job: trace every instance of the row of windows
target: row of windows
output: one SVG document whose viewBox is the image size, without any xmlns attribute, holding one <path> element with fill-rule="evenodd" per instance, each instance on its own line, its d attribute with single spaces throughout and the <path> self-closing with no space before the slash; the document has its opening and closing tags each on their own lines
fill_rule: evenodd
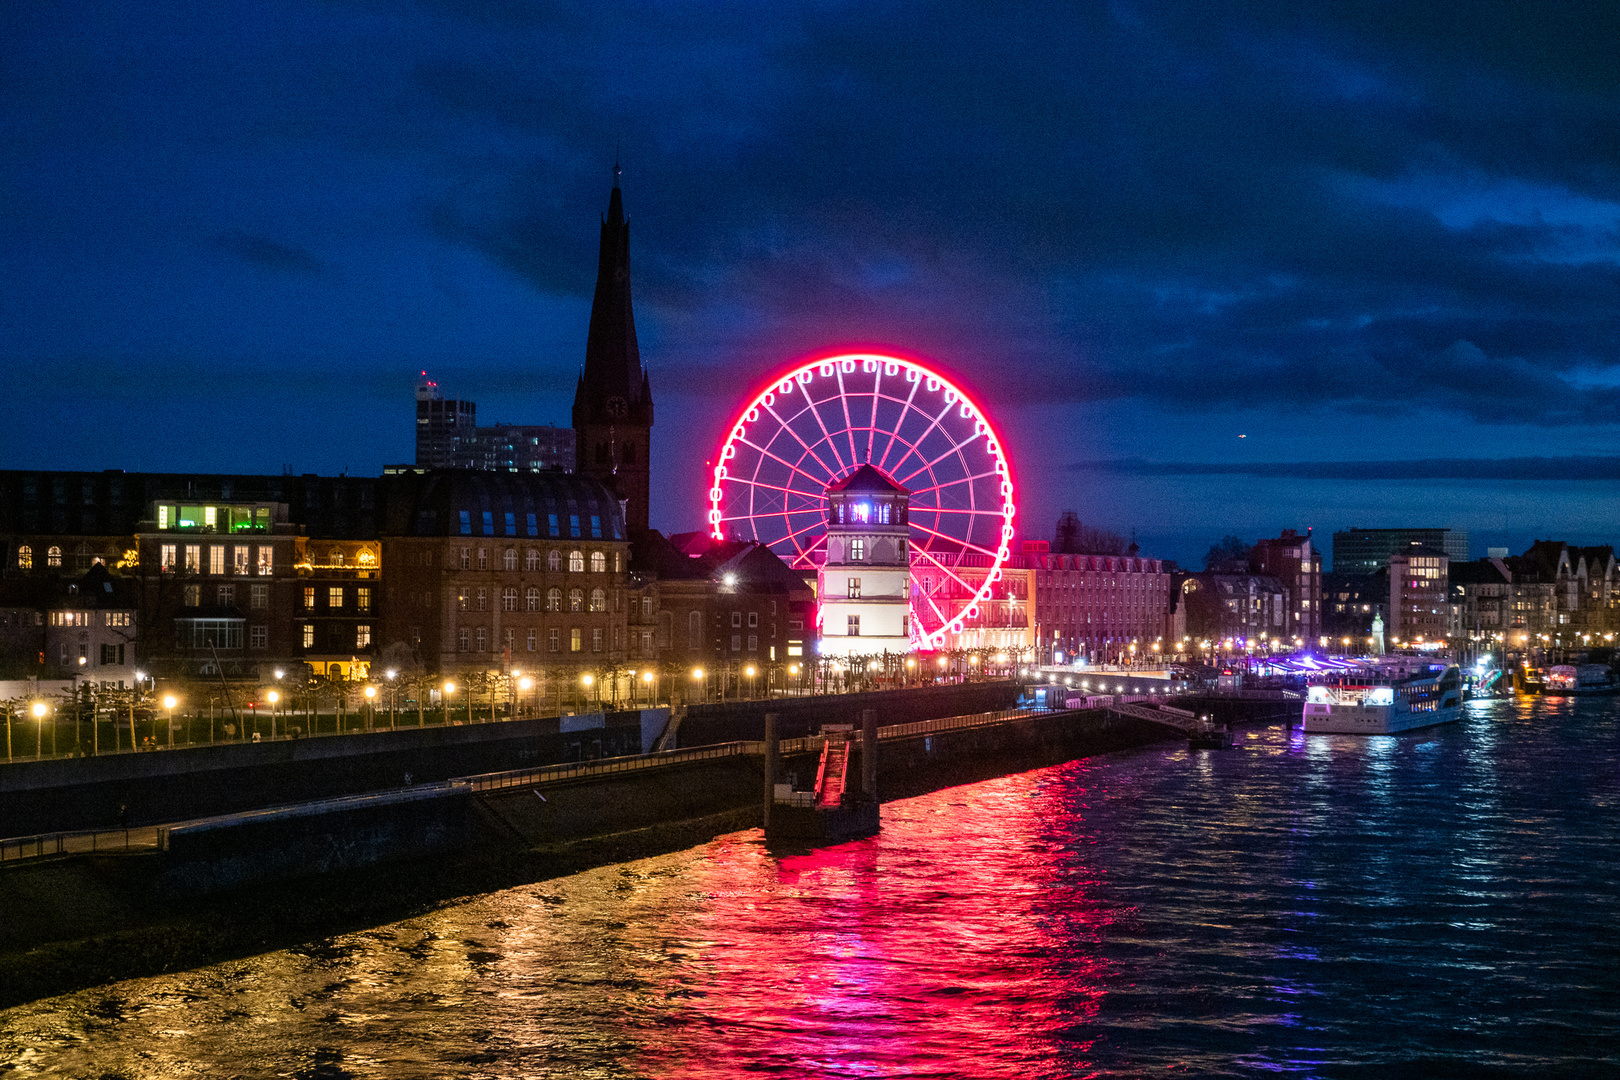
<svg viewBox="0 0 1620 1080">
<path fill-rule="evenodd" d="M 370 612 L 372 605 L 372 588 L 368 586 L 360 586 L 355 589 L 355 606 L 359 612 Z M 345 605 L 345 586 L 327 586 L 327 605 L 329 609 L 342 609 Z M 306 610 L 313 610 L 316 606 L 317 588 L 313 586 L 305 586 L 303 590 L 303 605 Z M 230 586 L 220 586 L 221 604 L 230 602 L 223 598 Z"/>
<path fill-rule="evenodd" d="M 254 584 L 249 587 L 249 601 L 251 609 L 264 609 L 269 607 L 269 585 Z M 214 595 L 217 606 L 226 607 L 235 605 L 237 596 L 236 585 L 217 585 Z M 193 584 L 183 587 L 183 604 L 187 607 L 197 607 L 201 605 L 202 594 L 200 585 Z M 306 590 L 306 600 L 308 600 L 310 590 Z M 369 609 L 369 596 L 367 603 Z"/>
<path fill-rule="evenodd" d="M 80 571 L 88 570 L 92 564 L 102 561 L 99 556 L 94 555 L 89 546 L 81 543 L 75 554 L 76 569 Z M 20 570 L 32 570 L 34 563 L 34 554 L 31 545 L 23 544 L 17 548 L 17 565 Z M 46 566 L 52 568 L 60 568 L 63 564 L 63 553 L 60 546 L 52 545 L 46 549 Z"/>
<path fill-rule="evenodd" d="M 475 651 L 480 653 L 489 652 L 489 630 L 484 627 L 457 629 L 457 649 L 461 652 Z M 568 630 L 567 651 L 576 653 L 584 651 L 585 629 L 576 627 Z M 561 628 L 551 628 L 546 633 L 547 652 L 562 652 L 564 640 Z M 603 652 L 606 639 L 604 628 L 590 628 L 590 652 Z M 539 633 L 538 629 L 528 629 L 523 646 L 530 653 L 538 651 Z M 515 651 L 517 647 L 515 633 L 511 628 L 504 631 L 504 649 Z M 643 648 L 647 647 L 651 635 L 643 634 Z"/>
<path fill-rule="evenodd" d="M 480 536 L 497 536 L 495 512 L 482 511 L 479 519 L 475 519 L 472 511 L 462 510 L 459 514 L 459 530 L 461 535 L 473 535 L 474 524 L 481 524 Z M 526 532 L 519 532 L 518 515 L 512 511 L 503 514 L 504 531 L 499 535 L 537 537 L 542 535 L 539 530 L 538 515 L 528 512 L 525 517 Z M 583 538 L 581 515 L 572 514 L 568 516 L 568 537 Z M 549 513 L 547 517 L 547 535 L 554 537 L 563 536 L 559 514 Z M 603 538 L 601 516 L 588 515 L 588 536 L 592 538 Z"/>
<path fill-rule="evenodd" d="M 608 598 L 606 590 L 597 587 L 589 592 L 588 607 L 585 590 L 576 587 L 567 591 L 567 610 L 571 612 L 608 612 Z M 488 611 L 489 600 L 488 590 L 484 588 L 473 590 L 461 587 L 455 591 L 456 608 L 460 611 Z M 519 591 L 517 587 L 506 587 L 500 592 L 501 610 L 511 612 L 519 611 Z M 559 612 L 563 610 L 564 594 L 562 588 L 554 587 L 546 591 L 544 611 Z M 523 610 L 534 612 L 540 610 L 541 593 L 539 587 L 529 586 L 523 593 Z M 645 614 L 651 614 L 650 599 L 643 602 Z"/>
<path fill-rule="evenodd" d="M 89 627 L 99 624 L 108 627 L 129 627 L 133 625 L 133 613 L 127 612 L 57 611 L 52 611 L 49 624 L 58 627 Z"/>
<path fill-rule="evenodd" d="M 274 563 L 273 547 L 260 546 L 255 550 L 245 544 L 232 547 L 228 564 L 226 545 L 210 545 L 208 551 L 208 573 L 215 576 L 225 576 L 229 564 L 232 573 L 239 575 L 251 575 L 256 567 L 258 576 L 272 576 Z M 173 573 L 183 566 L 184 572 L 191 574 L 203 574 L 203 545 L 183 545 L 184 563 L 179 563 L 180 547 L 173 544 L 162 544 L 160 550 L 160 565 L 163 573 Z"/>
<path fill-rule="evenodd" d="M 588 554 L 575 548 L 567 553 L 567 565 L 570 572 L 585 572 Z M 590 571 L 599 573 L 607 571 L 607 554 L 601 550 L 588 553 Z M 537 571 L 541 568 L 541 551 L 531 547 L 523 556 L 524 570 Z M 502 555 L 502 567 L 509 572 L 519 569 L 519 554 L 516 548 L 507 548 Z M 553 572 L 562 570 L 564 556 L 560 550 L 552 549 L 545 554 L 546 568 Z M 459 567 L 463 570 L 473 569 L 474 563 L 474 548 L 461 548 L 459 552 Z M 489 570 L 488 549 L 478 548 L 476 552 L 476 569 Z M 622 553 L 615 551 L 613 560 L 615 573 L 622 570 Z"/>
<path fill-rule="evenodd" d="M 176 646 L 182 649 L 242 649 L 244 622 L 236 619 L 176 619 Z M 255 624 L 247 628 L 248 648 L 263 649 L 268 647 L 268 626 L 261 624 Z M 354 628 L 354 648 L 368 648 L 372 642 L 372 626 L 363 624 Z M 300 626 L 300 644 L 306 649 L 315 647 L 315 624 L 305 623 Z"/>
</svg>

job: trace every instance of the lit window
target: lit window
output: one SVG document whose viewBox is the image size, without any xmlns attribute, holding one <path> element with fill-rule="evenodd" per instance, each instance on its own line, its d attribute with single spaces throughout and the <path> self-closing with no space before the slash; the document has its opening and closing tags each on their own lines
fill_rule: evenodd
<svg viewBox="0 0 1620 1080">
<path fill-rule="evenodd" d="M 313 647 L 315 642 L 315 629 L 313 624 L 309 623 L 304 623 L 301 627 L 301 636 L 302 646 L 307 649 Z"/>
<path fill-rule="evenodd" d="M 584 556 L 582 552 L 578 550 L 574 550 L 569 553 L 569 572 L 583 572 L 585 568 Z"/>
<path fill-rule="evenodd" d="M 549 589 L 546 595 L 546 606 L 545 610 L 549 612 L 558 612 L 562 610 L 562 589 L 554 587 Z"/>
<path fill-rule="evenodd" d="M 344 605 L 344 589 L 340 586 L 329 586 L 328 604 L 329 608 L 342 608 Z"/>
<path fill-rule="evenodd" d="M 372 567 L 375 563 L 375 555 L 368 549 L 362 549 L 358 555 L 358 562 L 363 567 Z"/>
<path fill-rule="evenodd" d="M 261 545 L 258 549 L 258 576 L 273 576 L 273 548 Z"/>
<path fill-rule="evenodd" d="M 187 573 L 201 573 L 201 545 L 186 545 L 184 555 L 185 561 L 184 568 Z M 51 552 L 58 557 L 53 560 L 52 565 L 60 565 L 59 549 L 52 547 Z"/>
<path fill-rule="evenodd" d="M 583 637 L 582 629 L 573 627 L 570 631 L 570 652 L 578 652 L 582 651 Z"/>
<path fill-rule="evenodd" d="M 362 624 L 357 626 L 356 631 L 356 647 L 365 647 L 371 645 L 371 629 L 370 625 Z"/>
<path fill-rule="evenodd" d="M 592 590 L 590 596 L 590 611 L 595 612 L 604 612 L 607 610 L 605 590 L 598 588 Z"/>
<path fill-rule="evenodd" d="M 583 610 L 584 598 L 583 590 L 579 588 L 570 589 L 568 594 L 569 602 L 569 611 L 576 612 Z"/>
<path fill-rule="evenodd" d="M 851 538 L 849 546 L 849 559 L 852 561 L 864 561 L 865 546 L 863 538 Z"/>
<path fill-rule="evenodd" d="M 186 585 L 183 591 L 183 604 L 187 607 L 198 607 L 200 604 L 200 586 L 196 585 Z"/>
<path fill-rule="evenodd" d="M 18 550 L 18 557 L 17 561 L 19 569 L 26 570 L 31 570 L 33 563 L 33 556 L 31 547 L 27 545 L 21 545 Z"/>
<path fill-rule="evenodd" d="M 590 556 L 590 560 L 591 572 L 606 572 L 606 560 L 605 553 L 598 551 L 593 551 Z"/>
<path fill-rule="evenodd" d="M 363 612 L 367 612 L 371 611 L 372 591 L 371 587 L 359 587 L 357 590 L 357 609 Z"/>
<path fill-rule="evenodd" d="M 233 564 L 235 573 L 241 575 L 249 574 L 249 548 L 245 545 L 238 545 L 233 550 Z"/>
<path fill-rule="evenodd" d="M 518 569 L 518 555 L 515 549 L 509 548 L 505 550 L 503 557 L 504 569 L 508 571 L 514 571 Z"/>
</svg>

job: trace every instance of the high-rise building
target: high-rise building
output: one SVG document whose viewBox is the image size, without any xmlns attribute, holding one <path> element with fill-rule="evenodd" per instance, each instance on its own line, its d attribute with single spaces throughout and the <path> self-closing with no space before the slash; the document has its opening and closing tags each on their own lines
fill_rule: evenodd
<svg viewBox="0 0 1620 1080">
<path fill-rule="evenodd" d="M 629 226 L 625 219 L 616 169 L 608 212 L 601 225 L 599 268 L 588 332 L 585 361 L 578 383 L 572 412 L 576 471 L 607 484 L 625 505 L 625 519 L 632 536 L 648 528 L 650 484 L 649 451 L 654 412 L 647 375 L 641 363 L 632 313 L 629 255 Z"/>
<path fill-rule="evenodd" d="M 1469 536 L 1466 530 L 1438 528 L 1415 528 L 1369 529 L 1353 527 L 1348 530 L 1335 532 L 1333 537 L 1332 572 L 1338 574 L 1373 574 L 1388 566 L 1391 556 L 1415 543 L 1443 550 L 1451 561 L 1466 562 L 1469 556 Z"/>
<path fill-rule="evenodd" d="M 438 386 L 422 372 L 416 387 L 416 404 L 417 416 L 415 465 L 420 468 L 458 468 L 458 456 L 470 450 L 475 437 L 475 402 L 443 399 Z"/>
<path fill-rule="evenodd" d="M 575 434 L 572 429 L 546 425 L 497 424 L 489 427 L 478 427 L 467 453 L 458 456 L 457 467 L 481 469 L 487 471 L 574 471 Z"/>
</svg>

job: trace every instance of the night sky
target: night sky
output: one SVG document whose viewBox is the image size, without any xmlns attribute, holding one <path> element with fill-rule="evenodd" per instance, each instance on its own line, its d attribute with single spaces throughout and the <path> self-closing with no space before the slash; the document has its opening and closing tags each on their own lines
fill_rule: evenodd
<svg viewBox="0 0 1620 1080">
<path fill-rule="evenodd" d="M 0 11 L 0 365 L 0 466 L 370 474 L 413 457 L 413 375 L 425 367 L 449 394 L 477 400 L 479 420 L 568 424 L 614 158 L 622 159 L 640 339 L 658 405 L 653 522 L 669 530 L 700 526 L 707 452 L 746 391 L 795 358 L 847 345 L 891 346 L 932 359 L 978 391 L 1015 457 L 1025 535 L 1048 536 L 1061 508 L 1190 563 L 1220 534 L 1403 525 L 1468 527 L 1476 548 L 1548 538 L 1616 542 L 1620 357 L 1620 4 L 1607 3 L 1053 4 L 346 2 L 14 3 Z"/>
</svg>

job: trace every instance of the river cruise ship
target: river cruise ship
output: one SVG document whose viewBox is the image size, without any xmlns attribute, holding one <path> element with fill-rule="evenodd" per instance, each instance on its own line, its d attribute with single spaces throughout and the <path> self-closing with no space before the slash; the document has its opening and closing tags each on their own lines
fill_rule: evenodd
<svg viewBox="0 0 1620 1080">
<path fill-rule="evenodd" d="M 1391 734 L 1456 721 L 1462 712 L 1462 678 L 1456 665 L 1434 665 L 1423 671 L 1414 671 L 1407 678 L 1393 679 L 1383 672 L 1347 673 L 1333 685 L 1314 685 L 1309 688 L 1303 712 L 1303 730 L 1308 733 Z"/>
</svg>

